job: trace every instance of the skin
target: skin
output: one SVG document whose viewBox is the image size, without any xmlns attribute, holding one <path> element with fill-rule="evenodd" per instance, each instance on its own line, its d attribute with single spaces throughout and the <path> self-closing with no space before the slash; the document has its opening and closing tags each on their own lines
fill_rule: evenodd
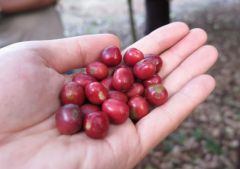
<svg viewBox="0 0 240 169">
<path fill-rule="evenodd" d="M 57 2 L 57 0 L 0 0 L 0 4 L 1 8 L 4 13 L 9 14 L 20 12 L 33 10 L 42 8 L 53 4 Z"/>
<path fill-rule="evenodd" d="M 161 55 L 164 64 L 159 74 L 163 80 L 163 84 L 167 89 L 169 93 L 169 99 L 165 104 L 152 110 L 149 114 L 140 120 L 134 125 L 129 118 L 125 123 L 118 125 L 110 125 L 109 133 L 104 139 L 94 140 L 86 136 L 84 132 L 72 135 L 61 135 L 57 130 L 54 119 L 54 114 L 60 106 L 59 94 L 62 87 L 65 83 L 71 81 L 72 76 L 60 74 L 69 70 L 87 66 L 90 63 L 97 60 L 101 51 L 108 46 L 116 46 L 120 48 L 120 43 L 117 37 L 108 34 L 77 37 L 73 38 L 58 40 L 20 43 L 4 48 L 0 49 L 0 143 L 0 164 L 1 168 L 32 168 L 36 169 L 41 168 L 56 168 L 60 169 L 71 168 L 75 169 L 86 168 L 111 168 L 120 169 L 124 168 L 128 169 L 132 168 L 151 150 L 168 135 L 177 128 L 182 121 L 212 92 L 215 87 L 215 81 L 211 76 L 203 74 L 215 63 L 218 54 L 214 47 L 204 45 L 207 39 L 206 33 L 200 29 L 194 29 L 190 31 L 188 27 L 183 23 L 172 23 L 156 30 L 129 47 L 137 47 L 145 54 L 149 53 L 158 54 L 164 51 Z M 158 119 L 162 119 L 160 124 Z"/>
</svg>

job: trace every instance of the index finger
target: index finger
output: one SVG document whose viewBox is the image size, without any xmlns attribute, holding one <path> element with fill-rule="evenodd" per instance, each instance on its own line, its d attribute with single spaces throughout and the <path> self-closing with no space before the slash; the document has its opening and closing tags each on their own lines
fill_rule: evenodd
<svg viewBox="0 0 240 169">
<path fill-rule="evenodd" d="M 138 49 L 144 53 L 142 54 L 149 54 L 149 53 L 158 55 L 159 54 L 169 48 L 175 44 L 183 38 L 189 33 L 189 29 L 187 25 L 185 23 L 179 22 L 175 22 L 162 27 L 154 31 L 141 39 L 124 50 L 123 53 L 125 53 L 127 49 L 131 48 L 133 47 Z"/>
</svg>

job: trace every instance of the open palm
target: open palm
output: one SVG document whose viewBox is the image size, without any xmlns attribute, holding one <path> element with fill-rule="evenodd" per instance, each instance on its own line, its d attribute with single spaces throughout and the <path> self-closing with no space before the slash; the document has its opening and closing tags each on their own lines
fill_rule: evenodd
<svg viewBox="0 0 240 169">
<path fill-rule="evenodd" d="M 114 35 L 99 35 L 85 36 L 66 39 L 48 41 L 28 42 L 21 43 L 9 46 L 0 50 L 0 162 L 1 168 L 42 168 L 46 169 L 51 168 L 65 169 L 76 168 L 84 168 L 95 169 L 99 168 L 108 169 L 123 169 L 132 168 L 155 146 L 176 128 L 189 114 L 198 105 L 211 93 L 215 86 L 215 81 L 210 75 L 202 75 L 213 65 L 217 58 L 217 51 L 211 46 L 203 46 L 207 39 L 206 33 L 200 29 L 194 29 L 190 31 L 186 25 L 182 23 L 173 23 L 158 29 L 131 46 L 139 49 L 145 54 L 151 53 L 160 55 L 163 60 L 163 66 L 159 74 L 163 80 L 163 84 L 167 89 L 169 93 L 168 101 L 163 105 L 154 109 L 148 115 L 143 118 L 135 125 L 128 119 L 124 124 L 118 125 L 110 125 L 110 129 L 108 134 L 104 139 L 94 140 L 86 136 L 84 132 L 71 135 L 61 135 L 58 131 L 55 124 L 54 114 L 61 105 L 59 97 L 60 91 L 62 87 L 66 82 L 71 81 L 72 76 L 60 74 L 66 71 L 77 68 L 84 67 L 93 61 L 98 60 L 100 51 L 109 46 L 121 46 L 119 41 Z"/>
</svg>

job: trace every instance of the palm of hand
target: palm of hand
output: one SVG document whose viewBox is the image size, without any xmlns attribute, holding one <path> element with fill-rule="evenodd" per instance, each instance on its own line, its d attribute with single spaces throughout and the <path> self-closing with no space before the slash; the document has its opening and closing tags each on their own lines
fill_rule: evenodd
<svg viewBox="0 0 240 169">
<path fill-rule="evenodd" d="M 199 35 L 205 35 L 203 31 L 199 30 L 195 30 L 188 34 L 188 30 L 184 24 L 176 23 L 160 29 L 133 45 L 145 53 L 159 53 L 167 48 L 172 47 L 161 55 L 166 66 L 161 72 L 160 76 L 164 78 L 163 83 L 169 91 L 170 100 L 164 105 L 155 109 L 147 116 L 141 120 L 135 125 L 128 119 L 123 125 L 111 125 L 109 133 L 104 139 L 98 140 L 94 140 L 87 137 L 84 132 L 75 134 L 70 136 L 66 135 L 60 135 L 55 125 L 54 113 L 61 106 L 59 96 L 60 90 L 65 83 L 71 80 L 71 76 L 58 74 L 67 70 L 85 66 L 98 57 L 98 53 L 104 48 L 111 45 L 119 46 L 119 42 L 115 37 L 108 35 L 101 35 L 97 37 L 82 37 L 69 40 L 54 41 L 25 43 L 3 49 L 0 54 L 1 61 L 0 66 L 1 70 L 7 73 L 0 75 L 0 85 L 1 91 L 0 104 L 0 164 L 5 168 L 43 168 L 131 168 L 144 157 L 149 150 L 150 150 L 173 130 L 177 127 L 182 120 L 199 104 L 207 97 L 214 87 L 214 82 L 212 78 L 202 74 L 214 63 L 217 57 L 216 51 L 211 47 L 201 47 L 206 40 Z M 172 29 L 182 29 L 175 36 L 173 40 L 169 40 L 171 36 L 162 39 L 156 35 L 163 34 Z M 202 66 L 196 66 L 202 58 L 198 58 L 204 54 L 204 52 L 209 54 L 207 61 L 202 61 Z M 187 49 L 181 49 L 182 46 L 187 45 L 192 38 L 197 41 Z M 191 64 L 192 62 L 195 71 L 193 73 L 188 71 L 184 66 Z M 92 43 L 100 43 L 95 51 L 88 50 L 89 45 L 96 46 Z M 154 41 L 150 48 L 143 45 Z M 155 41 L 164 44 L 162 48 L 157 45 Z M 176 53 L 181 53 L 181 58 L 176 58 Z M 177 77 L 186 75 L 182 80 Z M 70 58 L 66 58 L 66 54 L 73 56 Z M 66 46 L 61 50 L 62 45 Z M 176 84 L 172 84 L 174 79 Z M 87 43 L 84 47 L 83 42 Z M 175 56 L 176 61 L 172 60 Z M 198 34 L 199 38 L 195 39 Z M 78 46 L 81 50 L 76 49 Z M 81 60 L 78 55 L 82 56 Z"/>
</svg>

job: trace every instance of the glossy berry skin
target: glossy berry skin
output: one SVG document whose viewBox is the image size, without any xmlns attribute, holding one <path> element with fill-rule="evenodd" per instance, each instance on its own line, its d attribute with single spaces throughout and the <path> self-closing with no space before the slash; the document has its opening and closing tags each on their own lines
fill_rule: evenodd
<svg viewBox="0 0 240 169">
<path fill-rule="evenodd" d="M 156 66 L 154 62 L 153 61 L 153 60 L 147 58 L 142 60 L 136 64 L 135 65 L 133 69 L 134 74 L 138 79 L 145 80 L 150 78 L 151 77 L 152 77 L 156 70 Z"/>
<path fill-rule="evenodd" d="M 116 67 L 113 71 L 112 75 L 114 75 L 114 73 L 117 69 L 121 68 L 125 68 L 129 69 L 132 73 L 133 75 L 133 68 L 125 65 L 120 65 Z"/>
<path fill-rule="evenodd" d="M 76 75 L 75 75 L 72 80 L 72 81 L 76 82 L 81 86 L 84 88 L 89 84 L 95 82 L 97 82 L 97 80 L 92 76 L 88 74 L 84 74 L 80 73 Z"/>
<path fill-rule="evenodd" d="M 69 104 L 62 106 L 56 113 L 55 119 L 56 123 L 56 125 L 60 133 L 65 134 L 69 134 L 69 135 L 74 133 L 78 131 L 81 127 L 83 122 L 83 119 L 82 114 L 78 106 L 74 104 Z"/>
<path fill-rule="evenodd" d="M 79 106 L 81 106 L 83 104 L 85 97 L 84 90 L 78 83 L 74 82 L 70 82 L 66 83 L 63 87 L 61 91 L 61 99 L 63 104 L 75 104 Z"/>
<path fill-rule="evenodd" d="M 123 93 L 119 91 L 109 91 L 108 94 L 108 99 L 115 99 L 121 101 L 125 103 L 127 103 L 128 99 L 128 97 Z"/>
<path fill-rule="evenodd" d="M 145 56 L 144 54 L 144 58 L 148 58 L 152 59 L 155 63 L 156 67 L 156 72 L 154 73 L 158 73 L 160 70 L 162 66 L 163 62 L 160 56 L 153 54 L 146 54 Z"/>
<path fill-rule="evenodd" d="M 130 112 L 129 117 L 133 120 L 138 120 L 142 118 L 148 114 L 149 112 L 150 111 L 148 102 L 142 97 L 140 96 L 136 96 L 132 97 L 128 102 L 128 105 L 130 109 Z"/>
<path fill-rule="evenodd" d="M 114 88 L 112 84 L 112 81 L 113 77 L 108 77 L 104 79 L 101 81 L 101 84 L 109 91 L 114 90 Z"/>
<path fill-rule="evenodd" d="M 158 74 L 154 74 L 153 76 L 148 79 L 143 81 L 143 84 L 145 88 L 146 88 L 152 84 L 159 83 L 157 84 L 162 84 L 162 82 L 161 78 Z"/>
<path fill-rule="evenodd" d="M 94 112 L 90 113 L 85 117 L 84 122 L 84 128 L 86 135 L 90 137 L 91 138 L 96 139 L 100 139 L 106 136 L 109 130 L 109 126 L 110 122 L 109 123 L 109 118 L 106 113 L 101 111 L 96 111 L 98 112 Z"/>
<path fill-rule="evenodd" d="M 128 118 L 129 114 L 129 108 L 127 104 L 121 101 L 114 99 L 109 99 L 105 101 L 102 106 L 102 111 L 106 113 L 107 114 L 109 118 L 111 123 L 116 124 L 121 124 L 125 122 Z"/>
<path fill-rule="evenodd" d="M 90 84 L 85 87 L 85 94 L 88 100 L 93 104 L 99 105 L 103 103 L 108 97 L 108 92 L 106 88 L 99 82 L 94 82 Z"/>
<path fill-rule="evenodd" d="M 168 95 L 168 93 L 165 87 L 161 84 L 153 84 L 151 85 L 145 89 L 145 96 L 148 101 L 153 104 L 159 106 L 163 104 L 167 101 Z"/>
<path fill-rule="evenodd" d="M 112 82 L 113 86 L 116 90 L 118 90 L 122 92 L 126 92 L 127 90 L 131 88 L 134 83 L 134 77 L 132 73 L 129 69 L 125 68 L 121 68 L 117 69 L 114 73 Z"/>
<path fill-rule="evenodd" d="M 125 93 L 128 98 L 134 97 L 135 96 L 139 96 L 143 95 L 144 91 L 145 90 L 143 85 L 139 83 L 134 83 L 132 87 L 130 88 L 132 89 L 130 89 Z"/>
<path fill-rule="evenodd" d="M 89 64 L 86 69 L 87 74 L 91 75 L 92 76 L 98 80 L 101 80 L 107 77 L 109 72 L 108 67 L 104 64 L 100 62 L 93 62 Z"/>
<path fill-rule="evenodd" d="M 124 55 L 123 59 L 124 59 L 125 64 L 132 67 L 138 62 L 143 59 L 144 59 L 144 56 L 142 52 L 135 48 L 131 48 L 129 49 L 128 49 Z"/>
<path fill-rule="evenodd" d="M 83 115 L 83 117 L 85 117 L 90 113 L 98 111 L 101 111 L 101 108 L 99 106 L 91 104 L 85 104 L 81 106 L 80 109 Z"/>
<path fill-rule="evenodd" d="M 110 67 L 113 67 L 118 65 L 120 64 L 122 60 L 122 56 L 120 51 L 118 47 L 112 46 L 106 48 L 101 52 L 100 56 L 102 64 L 103 62 L 106 66 Z"/>
</svg>

